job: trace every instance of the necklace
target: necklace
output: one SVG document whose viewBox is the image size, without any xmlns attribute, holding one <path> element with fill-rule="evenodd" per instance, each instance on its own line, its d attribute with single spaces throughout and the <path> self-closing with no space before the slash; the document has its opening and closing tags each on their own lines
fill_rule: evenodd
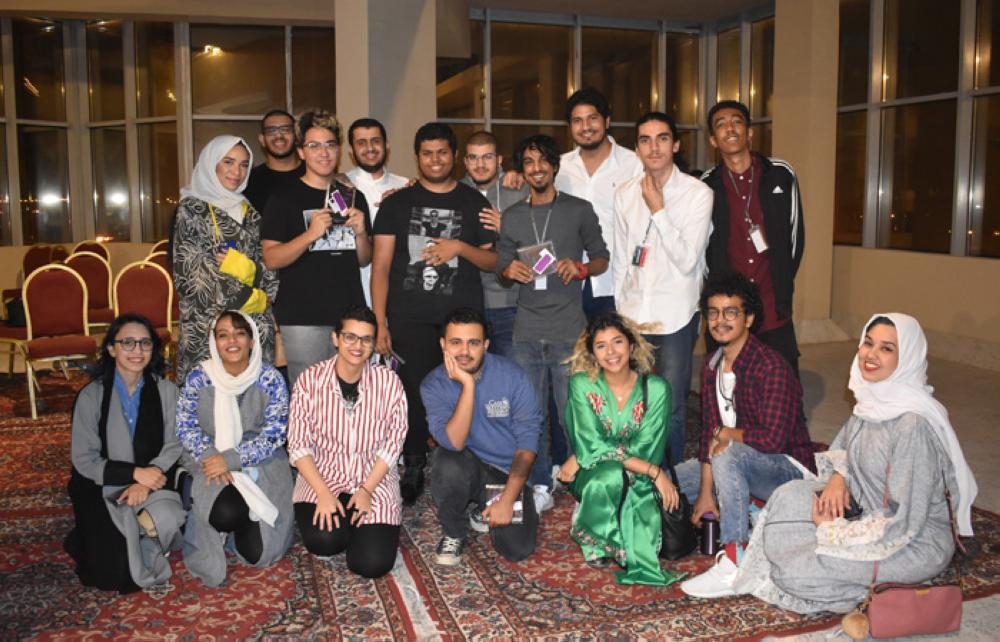
<svg viewBox="0 0 1000 642">
<path fill-rule="evenodd" d="M 724 381 L 723 374 L 723 365 L 720 363 L 717 373 L 716 382 L 719 395 L 722 397 L 725 407 L 725 412 L 730 412 L 734 409 L 735 386 L 735 379 L 727 397 L 726 390 L 727 386 Z"/>
<path fill-rule="evenodd" d="M 624 386 L 624 390 L 619 393 L 616 389 L 609 384 L 609 388 L 620 405 L 626 399 L 633 389 L 635 381 L 633 378 L 637 376 L 635 372 L 631 372 Z"/>
</svg>

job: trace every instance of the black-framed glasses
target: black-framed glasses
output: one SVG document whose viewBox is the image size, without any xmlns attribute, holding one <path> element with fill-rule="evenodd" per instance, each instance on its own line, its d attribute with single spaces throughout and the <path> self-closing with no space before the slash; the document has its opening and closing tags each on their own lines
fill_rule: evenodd
<svg viewBox="0 0 1000 642">
<path fill-rule="evenodd" d="M 706 318 L 711 321 L 716 320 L 721 314 L 725 320 L 732 321 L 737 319 L 744 311 L 738 307 L 727 307 L 722 309 L 716 308 L 708 308 L 704 313 Z"/>
<path fill-rule="evenodd" d="M 281 125 L 279 126 L 268 126 L 263 128 L 263 132 L 265 136 L 274 136 L 280 134 L 291 134 L 293 130 L 293 125 Z"/>
<path fill-rule="evenodd" d="M 142 352 L 151 352 L 153 345 L 153 341 L 149 338 L 138 339 L 131 337 L 127 337 L 123 339 L 117 339 L 112 342 L 119 344 L 124 351 L 129 352 L 135 351 L 136 347 L 140 347 Z"/>
<path fill-rule="evenodd" d="M 375 336 L 371 335 L 360 336 L 350 332 L 341 332 L 339 335 L 346 345 L 352 346 L 361 341 L 362 345 L 366 347 L 372 347 L 375 342 Z"/>
</svg>

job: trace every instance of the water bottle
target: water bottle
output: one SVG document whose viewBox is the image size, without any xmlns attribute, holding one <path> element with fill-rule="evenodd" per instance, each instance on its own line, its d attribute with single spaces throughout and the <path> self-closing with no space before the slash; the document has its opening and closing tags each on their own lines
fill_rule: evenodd
<svg viewBox="0 0 1000 642">
<path fill-rule="evenodd" d="M 705 513 L 701 518 L 701 537 L 700 550 L 703 555 L 715 555 L 719 549 L 719 523 L 714 513 Z"/>
</svg>

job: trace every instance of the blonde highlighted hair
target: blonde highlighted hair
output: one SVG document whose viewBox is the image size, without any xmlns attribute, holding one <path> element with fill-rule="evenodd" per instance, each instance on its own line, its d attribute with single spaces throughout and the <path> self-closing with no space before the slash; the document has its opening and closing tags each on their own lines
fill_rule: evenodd
<svg viewBox="0 0 1000 642">
<path fill-rule="evenodd" d="M 325 110 L 317 109 L 318 110 L 308 111 L 300 115 L 295 123 L 296 135 L 296 144 L 301 147 L 304 143 L 306 133 L 313 128 L 321 128 L 326 129 L 332 133 L 339 147 L 342 143 L 342 135 L 340 123 L 333 114 Z"/>
<path fill-rule="evenodd" d="M 585 372 L 591 380 L 596 380 L 600 367 L 593 352 L 594 335 L 603 330 L 613 328 L 622 333 L 630 344 L 629 367 L 641 374 L 648 374 L 653 372 L 655 362 L 652 345 L 642 337 L 642 332 L 647 330 L 647 326 L 641 326 L 629 318 L 614 312 L 606 312 L 595 317 L 577 339 L 572 355 L 564 362 L 569 365 L 571 373 Z"/>
</svg>

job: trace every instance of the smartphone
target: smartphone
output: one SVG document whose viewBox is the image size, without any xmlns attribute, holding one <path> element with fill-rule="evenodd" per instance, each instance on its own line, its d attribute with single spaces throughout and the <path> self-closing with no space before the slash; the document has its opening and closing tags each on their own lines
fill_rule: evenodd
<svg viewBox="0 0 1000 642">
<path fill-rule="evenodd" d="M 220 242 L 216 245 L 214 249 L 215 253 L 225 253 L 232 249 L 237 249 L 237 244 L 235 240 L 225 240 Z"/>
<path fill-rule="evenodd" d="M 347 218 L 343 213 L 348 209 L 348 205 L 339 190 L 333 190 L 330 194 L 327 203 L 328 208 L 332 211 L 332 220 L 334 224 L 342 224 L 346 222 Z"/>
<path fill-rule="evenodd" d="M 843 516 L 846 520 L 851 521 L 858 519 L 862 516 L 863 510 L 853 496 L 849 496 L 849 504 L 845 508 Z M 817 490 L 815 494 L 817 498 L 820 498 L 822 494 L 822 490 Z"/>
</svg>

